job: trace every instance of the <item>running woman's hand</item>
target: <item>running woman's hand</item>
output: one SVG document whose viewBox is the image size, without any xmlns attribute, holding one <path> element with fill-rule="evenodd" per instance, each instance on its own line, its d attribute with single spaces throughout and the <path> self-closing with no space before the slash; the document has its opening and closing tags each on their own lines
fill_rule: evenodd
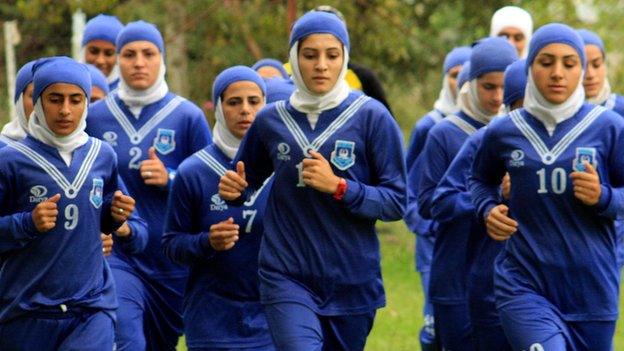
<svg viewBox="0 0 624 351">
<path fill-rule="evenodd" d="M 307 158 L 303 159 L 302 178 L 305 185 L 324 193 L 331 194 L 335 193 L 341 179 L 335 175 L 328 161 L 323 157 L 321 153 L 314 151 L 310 151 L 311 158 Z"/>
<path fill-rule="evenodd" d="M 245 168 L 244 163 L 240 160 L 236 165 L 236 172 L 232 171 L 227 171 L 221 178 L 219 184 L 219 196 L 223 199 L 227 201 L 232 201 L 238 199 L 249 184 L 246 181 Z"/>
<path fill-rule="evenodd" d="M 506 173 L 502 180 L 501 187 L 501 189 L 502 195 L 505 200 L 509 200 L 511 187 L 511 182 L 509 173 Z"/>
<path fill-rule="evenodd" d="M 588 162 L 584 160 L 585 170 L 584 172 L 575 171 L 570 174 L 573 182 L 574 188 L 573 188 L 575 197 L 581 201 L 586 205 L 591 206 L 596 205 L 599 201 L 601 193 L 601 186 L 599 176 L 594 167 Z"/>
<path fill-rule="evenodd" d="M 506 205 L 501 204 L 491 209 L 486 218 L 486 224 L 488 235 L 494 240 L 499 241 L 503 241 L 508 239 L 517 231 L 518 223 L 507 215 L 509 210 Z"/>
<path fill-rule="evenodd" d="M 235 224 L 233 218 L 231 217 L 226 220 L 212 225 L 211 225 L 209 233 L 209 241 L 212 248 L 217 251 L 223 251 L 231 249 L 235 245 L 239 238 L 239 225 Z"/>
<path fill-rule="evenodd" d="M 153 185 L 163 187 L 167 185 L 169 180 L 169 175 L 167 170 L 163 162 L 159 159 L 157 155 L 154 147 L 150 147 L 148 151 L 148 159 L 142 161 L 140 165 L 140 173 L 146 185 Z"/>
<path fill-rule="evenodd" d="M 106 257 L 111 255 L 113 246 L 114 244 L 112 236 L 107 234 L 101 233 L 102 249 L 103 255 Z"/>
<path fill-rule="evenodd" d="M 35 225 L 38 232 L 43 233 L 49 231 L 55 227 L 58 214 L 58 209 L 57 204 L 60 199 L 61 195 L 56 193 L 55 195 L 40 203 L 34 208 L 31 214 Z"/>
<path fill-rule="evenodd" d="M 119 190 L 116 190 L 113 196 L 113 200 L 111 206 L 111 214 L 116 223 L 124 223 L 130 216 L 133 212 L 135 208 L 135 201 L 132 197 L 125 195 Z"/>
</svg>

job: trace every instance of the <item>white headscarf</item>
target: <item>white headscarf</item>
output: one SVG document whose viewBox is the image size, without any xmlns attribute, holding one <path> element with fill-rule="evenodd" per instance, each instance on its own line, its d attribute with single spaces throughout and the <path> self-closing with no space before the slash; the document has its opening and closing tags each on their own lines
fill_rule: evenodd
<svg viewBox="0 0 624 351">
<path fill-rule="evenodd" d="M 315 94 L 308 89 L 304 82 L 299 68 L 298 59 L 298 48 L 299 42 L 296 42 L 291 48 L 289 54 L 289 59 L 291 63 L 292 73 L 292 78 L 295 84 L 296 88 L 289 100 L 290 104 L 297 110 L 306 114 L 312 129 L 314 129 L 319 116 L 321 112 L 334 108 L 344 101 L 349 95 L 350 89 L 345 79 L 349 57 L 347 48 L 343 45 L 343 65 L 336 83 L 330 91 L 322 95 Z"/>
<path fill-rule="evenodd" d="M 532 77 L 530 66 L 527 78 L 527 84 L 525 91 L 524 108 L 532 115 L 543 123 L 551 137 L 553 133 L 556 125 L 574 116 L 583 105 L 585 98 L 585 94 L 582 82 L 583 81 L 584 71 L 580 75 L 578 84 L 575 90 L 567 100 L 560 104 L 554 104 L 547 101 L 539 91 L 536 86 Z"/>
<path fill-rule="evenodd" d="M 165 79 L 166 68 L 163 57 L 161 56 L 160 66 L 157 78 L 153 85 L 146 89 L 142 90 L 135 90 L 128 86 L 123 77 L 120 81 L 118 89 L 117 89 L 119 98 L 129 107 L 135 118 L 139 118 L 141 112 L 143 107 L 156 102 L 165 97 L 169 91 L 169 89 Z"/>
<path fill-rule="evenodd" d="M 17 118 L 6 124 L 3 128 L 0 134 L 14 140 L 20 140 L 26 137 L 28 129 L 28 122 L 26 118 L 23 103 L 24 94 L 22 93 L 15 104 L 15 108 L 17 116 Z"/>
<path fill-rule="evenodd" d="M 491 114 L 481 106 L 478 97 L 478 93 L 477 80 L 475 79 L 465 83 L 462 87 L 459 94 L 458 101 L 459 109 L 474 119 L 486 125 L 498 114 Z"/>
<path fill-rule="evenodd" d="M 593 97 L 589 98 L 589 97 L 585 100 L 588 102 L 593 104 L 600 105 L 604 104 L 609 98 L 611 94 L 611 89 L 609 81 L 606 77 L 605 80 L 601 89 L 597 95 Z"/>
<path fill-rule="evenodd" d="M 216 122 L 213 131 L 212 139 L 215 144 L 228 158 L 233 159 L 237 152 L 241 142 L 241 140 L 234 136 L 227 127 L 224 114 L 223 112 L 221 98 L 218 98 L 215 108 L 215 116 Z"/>
<path fill-rule="evenodd" d="M 491 22 L 491 27 L 490 36 L 493 37 L 499 36 L 500 32 L 505 28 L 510 27 L 517 28 L 524 33 L 526 40 L 526 44 L 524 49 L 519 56 L 522 58 L 526 58 L 528 54 L 528 49 L 531 39 L 533 31 L 533 21 L 531 15 L 524 9 L 514 6 L 506 6 L 496 11 L 493 16 Z"/>
<path fill-rule="evenodd" d="M 441 90 L 438 98 L 434 104 L 434 108 L 446 115 L 452 114 L 458 112 L 457 101 L 457 97 L 453 95 L 450 85 L 448 74 L 445 74 L 443 80 L 443 86 Z"/>
<path fill-rule="evenodd" d="M 28 125 L 30 135 L 36 139 L 44 143 L 57 149 L 66 165 L 70 165 L 72 158 L 73 151 L 77 148 L 87 143 L 89 138 L 84 131 L 86 127 L 86 118 L 88 111 L 88 102 L 85 98 L 85 105 L 83 113 L 75 131 L 69 135 L 64 137 L 60 137 L 53 133 L 47 124 L 42 106 L 41 98 L 39 98 L 35 104 L 34 109 L 30 117 Z"/>
</svg>

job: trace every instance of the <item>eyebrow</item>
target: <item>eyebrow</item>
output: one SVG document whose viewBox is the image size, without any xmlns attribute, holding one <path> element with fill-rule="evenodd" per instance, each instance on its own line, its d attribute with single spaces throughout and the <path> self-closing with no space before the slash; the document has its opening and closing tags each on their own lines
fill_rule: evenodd
<svg viewBox="0 0 624 351">
<path fill-rule="evenodd" d="M 555 58 L 559 56 L 557 56 L 553 54 L 547 53 L 542 53 L 538 55 L 541 56 L 546 56 L 551 58 Z M 573 54 L 569 55 L 563 56 L 564 59 L 571 58 L 578 58 L 578 55 Z"/>
</svg>

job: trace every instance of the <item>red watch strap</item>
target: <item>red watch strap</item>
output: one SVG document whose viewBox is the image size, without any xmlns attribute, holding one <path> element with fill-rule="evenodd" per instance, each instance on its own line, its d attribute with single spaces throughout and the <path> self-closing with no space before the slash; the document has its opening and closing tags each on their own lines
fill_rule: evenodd
<svg viewBox="0 0 624 351">
<path fill-rule="evenodd" d="M 347 189 L 347 183 L 345 179 L 341 177 L 337 188 L 333 195 L 333 198 L 338 201 L 342 200 L 346 193 Z"/>
</svg>

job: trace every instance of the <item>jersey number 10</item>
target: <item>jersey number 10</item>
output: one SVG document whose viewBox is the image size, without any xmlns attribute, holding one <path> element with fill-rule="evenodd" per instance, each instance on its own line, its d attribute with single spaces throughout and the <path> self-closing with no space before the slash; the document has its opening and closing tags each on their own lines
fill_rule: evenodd
<svg viewBox="0 0 624 351">
<path fill-rule="evenodd" d="M 558 167 L 553 169 L 550 175 L 550 188 L 553 193 L 557 194 L 561 194 L 565 192 L 567 185 L 567 174 L 565 169 Z M 536 172 L 539 178 L 539 183 L 538 194 L 548 194 L 549 192 L 547 185 L 547 173 L 545 167 Z"/>
</svg>

